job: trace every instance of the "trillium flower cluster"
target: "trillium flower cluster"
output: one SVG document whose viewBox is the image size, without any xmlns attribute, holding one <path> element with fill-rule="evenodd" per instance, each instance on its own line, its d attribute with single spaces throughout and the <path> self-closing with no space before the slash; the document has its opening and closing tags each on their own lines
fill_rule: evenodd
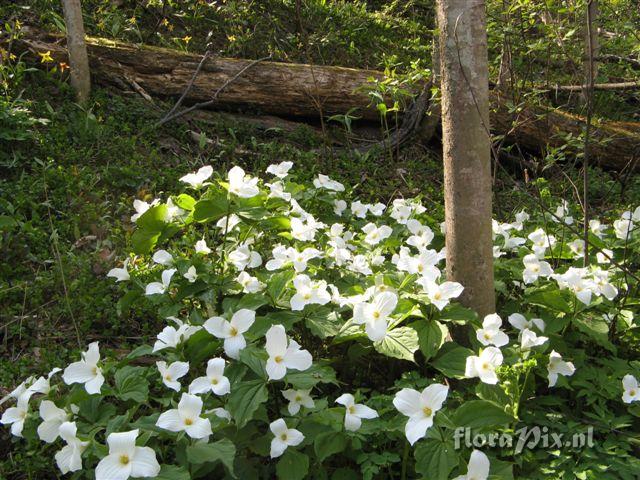
<svg viewBox="0 0 640 480">
<path fill-rule="evenodd" d="M 447 279 L 445 236 L 419 199 L 395 199 L 387 203 L 352 200 L 344 184 L 320 172 L 309 186 L 298 183 L 293 162 L 284 161 L 267 166 L 268 184 L 237 166 L 222 175 L 207 165 L 178 179 L 186 191 L 171 198 L 134 201 L 134 253 L 106 274 L 124 291 L 126 302 L 146 302 L 158 308 L 164 323 L 153 340 L 125 356 L 101 355 L 98 342 L 90 343 L 77 361 L 44 377 L 28 379 L 0 403 L 12 401 L 0 419 L 17 438 L 33 430 L 42 442 L 57 445 L 56 463 L 62 474 L 93 469 L 96 480 L 154 477 L 162 473 L 233 470 L 235 463 L 256 456 L 272 459 L 281 468 L 314 453 L 320 462 L 337 452 L 326 445 L 348 445 L 357 450 L 365 437 L 379 435 L 414 448 L 432 449 L 436 438 L 473 408 L 499 408 L 505 423 L 515 422 L 524 381 L 532 389 L 562 388 L 583 367 L 583 359 L 560 338 L 574 316 L 594 312 L 615 319 L 614 302 L 627 281 L 617 265 L 621 249 L 636 236 L 640 210 L 626 212 L 611 225 L 591 219 L 590 232 L 608 247 L 593 253 L 584 267 L 585 243 L 568 229 L 576 222 L 564 201 L 543 229 L 527 211 L 519 211 L 511 223 L 493 221 L 498 292 L 505 310 L 481 316 L 459 304 L 465 285 Z M 451 475 L 461 479 L 488 479 L 492 460 L 480 450 L 446 453 Z M 621 404 L 640 401 L 638 382 L 631 373 L 619 378 Z M 364 376 L 376 376 L 386 360 L 396 369 L 384 370 L 384 392 L 372 391 Z M 511 399 L 500 407 L 477 392 L 497 392 L 493 397 Z M 364 382 L 344 391 L 354 377 Z M 244 467 L 268 466 L 262 459 Z"/>
</svg>

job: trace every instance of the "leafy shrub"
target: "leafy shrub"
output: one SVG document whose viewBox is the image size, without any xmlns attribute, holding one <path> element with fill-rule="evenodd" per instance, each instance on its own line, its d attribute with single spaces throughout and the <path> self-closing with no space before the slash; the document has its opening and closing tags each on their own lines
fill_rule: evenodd
<svg viewBox="0 0 640 480">
<path fill-rule="evenodd" d="M 3 413 L 2 422 L 34 452 L 53 442 L 56 462 L 62 473 L 75 472 L 75 478 L 155 477 L 165 479 L 224 477 L 253 478 L 451 478 L 514 478 L 566 478 L 633 478 L 640 464 L 628 440 L 638 426 L 640 391 L 635 380 L 639 371 L 637 340 L 638 281 L 633 266 L 638 262 L 640 209 L 626 211 L 610 225 L 591 221 L 589 265 L 581 266 L 586 250 L 566 201 L 546 217 L 519 212 L 512 223 L 494 222 L 496 270 L 499 311 L 482 319 L 456 302 L 464 286 L 443 280 L 444 240 L 440 225 L 418 199 L 395 199 L 391 205 L 349 202 L 344 185 L 320 174 L 311 186 L 297 183 L 289 161 L 268 167 L 272 182 L 264 183 L 235 166 L 221 179 L 208 166 L 181 178 L 189 192 L 150 202 L 135 200 L 133 254 L 108 274 L 126 287 L 119 308 L 148 300 L 168 322 L 153 345 L 141 345 L 124 357 L 102 356 L 97 341 L 89 345 L 79 361 L 42 377 L 28 379 L 9 395 L 17 402 Z M 519 452 L 515 446 L 455 445 L 460 427 L 483 433 L 513 434 L 521 425 L 543 426 L 561 434 L 592 432 L 590 448 L 548 446 Z"/>
</svg>

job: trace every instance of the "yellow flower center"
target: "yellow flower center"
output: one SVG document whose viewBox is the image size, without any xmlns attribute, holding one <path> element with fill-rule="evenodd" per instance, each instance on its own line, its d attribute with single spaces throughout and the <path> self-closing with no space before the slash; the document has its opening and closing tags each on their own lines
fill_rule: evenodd
<svg viewBox="0 0 640 480">
<path fill-rule="evenodd" d="M 374 311 L 373 313 L 373 317 L 376 319 L 378 319 L 381 315 L 379 311 Z"/>
<path fill-rule="evenodd" d="M 172 378 L 170 374 L 166 374 L 164 378 L 166 379 L 164 380 L 171 381 L 172 379 Z"/>
<path fill-rule="evenodd" d="M 433 296 L 434 299 L 436 300 L 440 300 L 442 298 L 442 294 L 440 292 L 436 292 Z"/>
<path fill-rule="evenodd" d="M 283 361 L 283 357 L 278 355 L 278 357 L 277 355 L 274 359 L 274 361 L 277 363 L 281 363 Z"/>
<path fill-rule="evenodd" d="M 351 414 L 355 414 L 355 407 L 353 405 L 348 407 L 348 412 Z"/>
<path fill-rule="evenodd" d="M 295 401 L 298 402 L 300 402 L 302 399 L 300 395 L 296 395 L 295 397 Z"/>
<path fill-rule="evenodd" d="M 193 424 L 193 420 L 191 418 L 187 418 L 184 420 L 184 424 L 188 426 L 192 425 Z"/>
<path fill-rule="evenodd" d="M 211 380 L 211 384 L 213 385 L 217 385 L 219 383 L 218 379 L 214 378 L 212 379 Z"/>
<path fill-rule="evenodd" d="M 119 460 L 122 465 L 127 465 L 130 461 L 130 459 L 128 455 L 124 455 L 124 454 L 120 456 Z"/>
<path fill-rule="evenodd" d="M 484 333 L 484 335 L 483 335 L 485 340 L 490 340 L 491 338 L 491 337 L 488 333 Z"/>
<path fill-rule="evenodd" d="M 309 293 L 305 293 L 303 296 L 303 297 L 305 300 L 309 300 L 311 298 L 311 294 Z"/>
<path fill-rule="evenodd" d="M 288 438 L 286 433 L 284 433 L 280 435 L 280 439 L 284 442 L 286 442 Z"/>
<path fill-rule="evenodd" d="M 419 264 L 417 268 L 418 271 L 421 272 L 425 269 L 424 268 L 422 264 Z"/>
<path fill-rule="evenodd" d="M 432 409 L 429 409 L 431 408 L 425 406 L 422 410 L 424 414 L 427 417 L 429 417 L 433 414 Z"/>
<path fill-rule="evenodd" d="M 630 396 L 636 396 L 637 393 L 635 389 L 631 389 L 629 392 Z"/>
<path fill-rule="evenodd" d="M 482 364 L 481 367 L 484 370 L 488 370 L 489 368 L 489 364 L 486 362 Z"/>
<path fill-rule="evenodd" d="M 98 370 L 97 366 L 94 366 L 91 371 L 94 376 L 97 376 L 98 374 Z"/>
<path fill-rule="evenodd" d="M 230 336 L 234 337 L 238 334 L 238 330 L 234 327 L 232 325 L 229 332 Z"/>
</svg>

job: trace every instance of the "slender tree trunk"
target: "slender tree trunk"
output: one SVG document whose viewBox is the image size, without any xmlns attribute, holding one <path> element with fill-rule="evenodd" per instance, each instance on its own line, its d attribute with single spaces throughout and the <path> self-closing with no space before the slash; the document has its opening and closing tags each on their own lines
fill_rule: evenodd
<svg viewBox="0 0 640 480">
<path fill-rule="evenodd" d="M 437 9 L 440 34 L 444 178 L 447 264 L 448 280 L 460 282 L 464 287 L 461 302 L 483 315 L 495 312 L 492 241 L 491 158 L 490 153 L 488 77 L 485 0 L 437 0 Z"/>
<path fill-rule="evenodd" d="M 584 85 L 587 86 L 583 91 L 583 99 L 586 104 L 587 91 L 588 85 L 595 83 L 598 75 L 598 63 L 593 59 L 599 56 L 600 48 L 598 34 L 598 27 L 599 9 L 598 0 L 587 0 L 587 13 L 585 17 L 584 38 L 584 47 L 585 49 L 583 67 L 584 71 Z"/>
<path fill-rule="evenodd" d="M 70 71 L 70 80 L 72 85 L 76 92 L 78 103 L 84 104 L 88 101 L 90 93 L 90 72 L 85 37 L 82 12 L 80 0 L 62 0 L 67 34 L 67 47 L 69 55 Z"/>
</svg>

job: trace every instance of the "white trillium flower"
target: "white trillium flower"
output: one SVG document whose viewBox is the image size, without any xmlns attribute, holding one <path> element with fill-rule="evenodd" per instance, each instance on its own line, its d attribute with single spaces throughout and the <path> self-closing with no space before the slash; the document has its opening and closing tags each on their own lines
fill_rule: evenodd
<svg viewBox="0 0 640 480">
<path fill-rule="evenodd" d="M 522 210 L 522 211 L 516 214 L 515 217 L 516 221 L 512 223 L 512 226 L 515 230 L 520 231 L 522 230 L 524 225 L 523 224 L 529 220 L 530 216 L 526 211 Z"/>
<path fill-rule="evenodd" d="M 342 213 L 346 210 L 347 206 L 347 205 L 346 201 L 337 199 L 333 201 L 334 209 L 334 213 L 338 216 L 342 216 Z"/>
<path fill-rule="evenodd" d="M 540 346 L 548 341 L 548 337 L 539 336 L 533 331 L 525 327 L 520 334 L 521 348 L 524 351 L 532 349 L 534 347 Z"/>
<path fill-rule="evenodd" d="M 368 209 L 371 214 L 378 217 L 383 215 L 384 212 L 386 208 L 386 205 L 382 203 L 377 203 L 373 205 L 369 205 Z"/>
<path fill-rule="evenodd" d="M 502 320 L 499 315 L 495 314 L 486 315 L 483 321 L 482 328 L 476 331 L 476 336 L 479 342 L 486 346 L 493 345 L 497 347 L 501 347 L 509 343 L 509 337 L 502 331 L 500 329 L 502 325 Z"/>
<path fill-rule="evenodd" d="M 388 324 L 388 319 L 395 309 L 398 302 L 397 294 L 387 291 L 378 294 L 369 302 L 362 302 L 355 305 L 353 315 L 353 323 L 359 325 L 364 324 L 367 336 L 373 341 L 381 341 L 386 335 Z"/>
<path fill-rule="evenodd" d="M 269 380 L 280 380 L 286 375 L 287 369 L 292 369 L 300 371 L 304 371 L 311 367 L 312 363 L 312 358 L 310 353 L 306 350 L 301 349 L 300 345 L 293 340 L 287 340 L 286 332 L 282 325 L 274 325 L 266 332 L 266 344 L 265 348 L 269 356 L 266 365 L 266 370 Z"/>
<path fill-rule="evenodd" d="M 535 255 L 539 258 L 543 258 L 545 255 L 546 249 L 555 245 L 556 241 L 555 237 L 546 233 L 543 229 L 539 228 L 529 234 L 527 238 L 531 241 L 533 245 L 532 248 Z"/>
<path fill-rule="evenodd" d="M 337 192 L 343 192 L 345 189 L 344 185 L 337 181 L 333 180 L 327 176 L 320 173 L 317 178 L 313 182 L 315 188 L 319 189 L 321 188 Z"/>
<path fill-rule="evenodd" d="M 325 305 L 331 301 L 331 296 L 327 290 L 327 283 L 324 281 L 312 281 L 306 274 L 299 274 L 293 280 L 293 284 L 297 292 L 291 297 L 290 302 L 291 310 L 296 311 L 300 311 L 304 309 L 306 305 L 313 304 Z"/>
<path fill-rule="evenodd" d="M 398 270 L 421 276 L 420 281 L 415 282 L 424 287 L 425 282 L 435 282 L 440 276 L 442 272 L 435 266 L 441 259 L 440 255 L 434 250 L 423 249 L 417 256 L 406 255 L 403 250 L 398 258 L 397 265 Z"/>
<path fill-rule="evenodd" d="M 176 361 L 168 365 L 165 361 L 157 361 L 156 364 L 158 370 L 162 378 L 164 385 L 177 392 L 181 390 L 181 384 L 178 380 L 186 375 L 189 370 L 189 363 L 187 362 Z"/>
<path fill-rule="evenodd" d="M 552 387 L 556 385 L 558 377 L 558 375 L 567 376 L 572 376 L 575 372 L 575 367 L 572 362 L 567 362 L 563 360 L 560 354 L 553 350 L 549 357 L 549 362 L 547 367 L 548 371 L 548 375 L 549 387 Z"/>
<path fill-rule="evenodd" d="M 607 228 L 607 226 L 601 223 L 601 221 L 597 219 L 592 219 L 590 220 L 589 221 L 589 228 L 592 233 L 597 236 L 597 237 L 602 239 L 604 235 Z"/>
<path fill-rule="evenodd" d="M 293 167 L 293 162 L 289 161 L 284 161 L 277 164 L 271 164 L 267 167 L 266 172 L 275 176 L 281 179 L 285 178 L 288 174 L 289 170 Z"/>
<path fill-rule="evenodd" d="M 258 252 L 250 250 L 249 243 L 244 243 L 239 246 L 229 254 L 229 260 L 238 271 L 242 271 L 246 268 L 256 268 L 262 264 L 262 257 Z"/>
<path fill-rule="evenodd" d="M 257 293 L 263 290 L 266 286 L 264 283 L 260 282 L 257 278 L 252 276 L 245 271 L 243 271 L 236 277 L 236 281 L 243 287 L 243 293 Z"/>
<path fill-rule="evenodd" d="M 528 254 L 522 259 L 525 267 L 523 273 L 523 281 L 527 284 L 533 283 L 540 277 L 548 277 L 553 274 L 553 270 L 550 264 L 545 261 L 540 261 L 538 257 L 534 254 Z"/>
<path fill-rule="evenodd" d="M 448 386 L 440 384 L 432 384 L 427 387 L 421 392 L 408 388 L 404 388 L 396 393 L 393 402 L 396 409 L 401 413 L 409 418 L 405 428 L 405 433 L 408 441 L 412 446 L 417 441 L 425 436 L 427 431 L 433 424 L 433 420 L 436 412 L 440 410 L 448 394 Z"/>
<path fill-rule="evenodd" d="M 225 232 L 230 232 L 238 225 L 243 221 L 235 214 L 231 214 L 231 215 L 223 217 L 216 222 L 216 227 Z"/>
<path fill-rule="evenodd" d="M 364 239 L 364 242 L 370 245 L 376 245 L 388 238 L 392 233 L 392 228 L 386 225 L 377 226 L 373 223 L 369 223 L 363 227 L 362 230 L 366 235 Z"/>
<path fill-rule="evenodd" d="M 497 385 L 498 379 L 495 369 L 503 363 L 503 355 L 499 348 L 495 347 L 487 347 L 481 352 L 479 356 L 470 356 L 466 358 L 465 375 L 466 378 L 473 378 L 478 377 L 484 383 Z"/>
<path fill-rule="evenodd" d="M 67 385 L 75 383 L 83 383 L 88 394 L 99 394 L 105 379 L 98 364 L 100 359 L 99 346 L 99 342 L 94 342 L 88 345 L 87 351 L 82 353 L 82 360 L 71 364 L 65 369 L 62 378 Z"/>
<path fill-rule="evenodd" d="M 196 241 L 195 248 L 195 252 L 201 254 L 205 255 L 211 253 L 211 249 L 207 246 L 206 241 L 203 239 Z"/>
<path fill-rule="evenodd" d="M 289 429 L 283 419 L 278 419 L 270 424 L 270 429 L 274 436 L 271 442 L 270 455 L 271 458 L 276 458 L 281 456 L 289 446 L 298 446 L 304 439 L 304 435 L 299 431 L 295 429 Z"/>
<path fill-rule="evenodd" d="M 167 269 L 162 272 L 161 277 L 162 282 L 152 282 L 147 285 L 145 289 L 145 295 L 149 296 L 157 294 L 164 294 L 170 286 L 171 280 L 177 269 Z"/>
<path fill-rule="evenodd" d="M 187 215 L 187 212 L 174 204 L 172 198 L 168 198 L 166 205 L 167 207 L 167 212 L 165 217 L 165 221 L 171 221 L 177 218 L 181 218 Z"/>
<path fill-rule="evenodd" d="M 277 181 L 272 183 L 266 183 L 265 185 L 270 189 L 270 193 L 268 194 L 268 198 L 278 198 L 282 199 L 286 201 L 290 201 L 292 197 L 291 193 L 285 191 L 284 186 L 281 182 Z"/>
<path fill-rule="evenodd" d="M 191 394 L 183 393 L 177 409 L 172 409 L 161 414 L 156 423 L 159 428 L 174 432 L 180 432 L 184 431 L 189 437 L 197 439 L 205 438 L 212 434 L 211 424 L 209 420 L 200 416 L 202 412 L 203 402 L 201 398 Z"/>
<path fill-rule="evenodd" d="M 640 221 L 640 219 L 634 219 L 630 211 L 626 211 L 622 213 L 621 218 L 613 222 L 614 233 L 618 239 L 622 240 L 626 240 L 630 237 L 631 233 L 634 228 L 634 221 Z"/>
<path fill-rule="evenodd" d="M 37 432 L 40 439 L 47 443 L 53 443 L 59 436 L 61 425 L 69 420 L 69 414 L 64 410 L 57 407 L 54 402 L 48 400 L 44 400 L 40 403 L 39 412 L 40 416 L 43 420 L 37 428 Z"/>
<path fill-rule="evenodd" d="M 573 217 L 569 215 L 569 205 L 566 200 L 562 200 L 561 204 L 556 208 L 555 215 L 551 215 L 551 220 L 557 223 L 561 220 L 568 225 L 573 225 L 574 221 Z"/>
<path fill-rule="evenodd" d="M 229 190 L 232 193 L 242 198 L 251 198 L 259 194 L 259 188 L 257 187 L 258 179 L 247 176 L 242 168 L 235 166 L 228 172 Z"/>
<path fill-rule="evenodd" d="M 561 289 L 570 289 L 582 303 L 586 305 L 590 304 L 593 293 L 598 291 L 598 288 L 595 282 L 587 277 L 588 273 L 587 269 L 581 268 L 570 267 L 564 274 L 558 274 L 553 276 Z"/>
<path fill-rule="evenodd" d="M 189 386 L 189 394 L 200 394 L 212 392 L 216 395 L 220 396 L 228 394 L 230 391 L 230 383 L 227 377 L 224 376 L 225 360 L 222 358 L 212 358 L 207 362 L 206 376 L 195 378 Z"/>
<path fill-rule="evenodd" d="M 107 438 L 107 443 L 109 447 L 109 454 L 100 461 L 97 466 L 95 472 L 95 476 L 96 480 L 125 480 L 130 477 L 135 478 L 139 478 L 156 477 L 159 473 L 161 468 L 156 458 L 155 451 L 149 447 L 138 447 L 135 443 L 140 430 L 135 430 L 118 433 L 111 433 Z"/>
<path fill-rule="evenodd" d="M 290 415 L 296 415 L 300 410 L 301 406 L 308 408 L 314 408 L 315 404 L 314 400 L 310 396 L 311 389 L 303 390 L 288 389 L 281 392 L 285 399 L 289 402 L 287 407 Z"/>
<path fill-rule="evenodd" d="M 623 377 L 622 381 L 623 389 L 623 393 L 622 398 L 623 402 L 628 404 L 636 401 L 640 401 L 640 390 L 637 379 L 631 374 L 628 374 Z"/>
<path fill-rule="evenodd" d="M 15 388 L 7 395 L 0 400 L 0 405 L 4 404 L 4 403 L 10 399 L 14 399 L 17 400 L 27 392 L 29 388 L 29 385 L 33 384 L 34 378 L 33 376 L 29 377 Z M 28 395 L 29 397 L 33 394 L 29 393 Z"/>
<path fill-rule="evenodd" d="M 451 299 L 459 297 L 463 290 L 463 286 L 457 282 L 451 282 L 447 281 L 440 284 L 428 280 L 421 283 L 419 278 L 416 282 L 421 284 L 431 303 L 440 311 L 449 304 Z"/>
<path fill-rule="evenodd" d="M 28 413 L 28 406 L 30 395 L 28 394 L 24 394 L 18 397 L 16 406 L 8 408 L 3 414 L 0 421 L 3 425 L 11 425 L 11 434 L 17 437 L 22 437 L 22 432 L 24 427 L 24 423 Z"/>
<path fill-rule="evenodd" d="M 63 370 L 57 367 L 51 370 L 46 377 L 42 376 L 37 379 L 27 388 L 26 392 L 31 395 L 36 393 L 40 393 L 46 395 L 50 392 L 51 387 L 50 384 L 50 380 L 53 375 Z"/>
<path fill-rule="evenodd" d="M 602 250 L 597 252 L 596 255 L 596 259 L 599 264 L 609 264 L 614 257 L 614 253 L 613 251 L 609 249 L 603 248 Z"/>
<path fill-rule="evenodd" d="M 183 277 L 189 281 L 190 283 L 194 283 L 197 279 L 198 277 L 197 272 L 195 266 L 190 266 L 185 274 L 183 274 Z"/>
<path fill-rule="evenodd" d="M 133 203 L 134 210 L 137 212 L 130 217 L 131 222 L 136 222 L 138 218 L 148 211 L 150 208 L 159 204 L 159 200 L 155 199 L 150 203 L 141 200 L 135 199 Z"/>
<path fill-rule="evenodd" d="M 366 217 L 368 210 L 368 206 L 359 201 L 355 201 L 351 203 L 351 207 L 350 208 L 352 215 L 356 216 L 356 217 L 364 219 Z"/>
<path fill-rule="evenodd" d="M 173 317 L 168 317 L 175 322 L 178 327 L 177 329 L 172 326 L 167 326 L 158 334 L 156 343 L 154 343 L 153 352 L 156 352 L 166 348 L 176 348 L 181 343 L 191 337 L 195 333 L 203 327 L 197 326 L 193 326 L 187 323 L 185 323 Z"/>
<path fill-rule="evenodd" d="M 371 268 L 368 260 L 365 255 L 360 254 L 352 257 L 351 261 L 348 266 L 348 269 L 353 272 L 358 273 L 362 275 L 370 275 L 374 273 Z"/>
<path fill-rule="evenodd" d="M 107 277 L 115 278 L 116 282 L 129 281 L 130 279 L 130 275 L 127 268 L 128 267 L 129 259 L 125 259 L 124 263 L 122 268 L 113 268 L 107 273 Z"/>
<path fill-rule="evenodd" d="M 67 445 L 57 452 L 54 457 L 57 465 L 63 475 L 70 472 L 78 471 L 82 469 L 82 460 L 81 456 L 83 452 L 90 443 L 87 441 L 82 441 L 77 438 L 77 428 L 75 422 L 63 422 L 59 428 L 59 435 L 61 439 L 65 441 Z"/>
<path fill-rule="evenodd" d="M 193 172 L 185 175 L 180 178 L 179 181 L 186 183 L 192 187 L 198 189 L 207 184 L 206 179 L 207 180 L 212 176 L 213 172 L 212 166 L 202 166 L 197 172 Z"/>
<path fill-rule="evenodd" d="M 486 454 L 478 450 L 473 450 L 473 451 L 470 457 L 467 469 L 467 474 L 456 477 L 454 480 L 488 480 L 490 469 L 490 462 Z"/>
<path fill-rule="evenodd" d="M 301 241 L 307 241 L 309 242 L 314 240 L 318 229 L 327 227 L 324 223 L 316 221 L 312 215 L 308 215 L 303 219 L 295 217 L 291 218 L 291 234 L 294 239 Z"/>
<path fill-rule="evenodd" d="M 152 259 L 155 263 L 165 266 L 170 266 L 173 264 L 174 260 L 171 254 L 165 250 L 162 249 L 155 252 Z"/>
<path fill-rule="evenodd" d="M 248 331 L 255 321 L 255 311 L 247 309 L 241 309 L 234 313 L 230 321 L 220 317 L 210 317 L 204 324 L 205 330 L 217 338 L 224 339 L 224 349 L 227 356 L 234 359 L 239 359 L 240 351 L 246 347 L 246 341 L 243 334 Z"/>
<path fill-rule="evenodd" d="M 536 326 L 543 333 L 545 329 L 545 323 L 542 319 L 538 318 L 532 318 L 531 320 L 527 320 L 525 316 L 521 314 L 517 313 L 512 313 L 508 318 L 509 323 L 518 330 L 522 331 L 526 329 L 532 330 Z"/>
<path fill-rule="evenodd" d="M 571 241 L 567 244 L 570 250 L 573 254 L 575 259 L 576 258 L 582 258 L 584 257 L 585 249 L 585 244 L 584 240 L 578 239 Z"/>
<path fill-rule="evenodd" d="M 345 413 L 344 426 L 347 431 L 356 431 L 360 429 L 362 421 L 362 419 L 372 419 L 378 417 L 378 413 L 371 408 L 363 404 L 356 404 L 354 396 L 348 393 L 345 393 L 336 399 L 336 403 L 345 406 Z"/>
</svg>

